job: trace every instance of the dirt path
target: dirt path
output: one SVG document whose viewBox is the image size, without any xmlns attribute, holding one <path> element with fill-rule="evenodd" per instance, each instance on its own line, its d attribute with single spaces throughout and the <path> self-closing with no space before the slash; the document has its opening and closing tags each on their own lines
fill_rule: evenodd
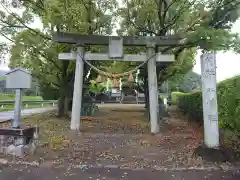
<svg viewBox="0 0 240 180">
<path fill-rule="evenodd" d="M 97 114 L 95 118 L 82 118 L 83 120 L 82 132 L 87 133 L 104 133 L 113 134 L 111 133 L 120 134 L 149 134 L 150 132 L 150 128 L 148 120 L 144 114 L 145 110 L 144 105 L 140 104 L 123 104 L 125 105 L 117 104 L 99 104 L 99 110 L 101 110 Z"/>
<path fill-rule="evenodd" d="M 53 167 L 80 166 L 90 166 L 94 168 L 105 167 L 132 169 L 140 169 L 138 168 L 161 170 L 168 169 L 175 170 L 193 168 L 221 168 L 228 169 L 229 165 L 208 163 L 198 158 L 192 158 L 192 153 L 197 146 L 202 143 L 203 138 L 202 133 L 202 128 L 195 124 L 187 122 L 184 117 L 173 108 L 169 109 L 170 117 L 165 119 L 165 131 L 154 136 L 150 135 L 150 131 L 149 123 L 144 113 L 144 109 L 143 105 L 108 105 L 100 105 L 100 111 L 96 117 L 82 117 L 82 133 L 69 133 L 69 119 L 59 120 L 54 118 L 52 114 L 26 118 L 25 123 L 34 125 L 38 123 L 40 127 L 41 138 L 48 141 L 46 146 L 38 148 L 37 153 L 33 156 L 28 156 L 23 159 L 29 161 L 35 160 L 41 162 L 41 167 Z"/>
</svg>

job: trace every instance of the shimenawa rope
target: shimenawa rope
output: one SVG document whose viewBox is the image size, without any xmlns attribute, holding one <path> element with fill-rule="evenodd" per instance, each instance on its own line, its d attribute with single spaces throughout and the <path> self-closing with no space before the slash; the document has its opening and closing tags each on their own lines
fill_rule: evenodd
<svg viewBox="0 0 240 180">
<path fill-rule="evenodd" d="M 131 70 L 126 72 L 116 74 L 110 73 L 104 71 L 99 69 L 86 60 L 82 57 L 80 56 L 81 59 L 89 66 L 94 70 L 100 74 L 105 76 L 114 78 L 118 78 L 129 75 L 129 74 L 134 72 L 138 70 L 138 69 L 142 67 L 152 58 L 156 56 L 156 53 L 151 56 L 145 61 Z"/>
</svg>

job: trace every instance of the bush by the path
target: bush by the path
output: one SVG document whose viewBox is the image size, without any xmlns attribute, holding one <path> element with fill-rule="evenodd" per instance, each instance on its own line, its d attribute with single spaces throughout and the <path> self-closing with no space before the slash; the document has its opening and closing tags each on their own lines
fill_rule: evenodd
<svg viewBox="0 0 240 180">
<path fill-rule="evenodd" d="M 237 76 L 230 79 L 225 80 L 221 82 L 217 85 L 218 110 L 219 114 L 219 124 L 221 128 L 228 129 L 234 132 L 239 135 L 240 135 L 240 76 Z M 202 97 L 202 93 L 200 90 L 199 92 L 187 93 L 186 94 L 182 93 L 173 93 L 173 97 L 175 96 L 177 106 L 184 112 L 189 114 L 192 118 L 196 119 L 198 122 L 203 123 Z"/>
<path fill-rule="evenodd" d="M 172 103 L 173 105 L 177 105 L 177 101 L 180 96 L 185 94 L 186 93 L 178 92 L 172 92 Z"/>
<path fill-rule="evenodd" d="M 202 95 L 200 91 L 196 91 L 198 92 L 188 93 L 177 93 L 176 96 L 176 104 L 183 112 L 188 114 L 197 121 L 202 124 L 203 122 L 203 117 L 202 100 Z"/>
</svg>

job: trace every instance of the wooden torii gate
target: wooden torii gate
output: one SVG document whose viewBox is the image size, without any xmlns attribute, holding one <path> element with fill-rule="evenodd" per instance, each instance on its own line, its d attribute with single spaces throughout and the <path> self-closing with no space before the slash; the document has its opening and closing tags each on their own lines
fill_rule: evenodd
<svg viewBox="0 0 240 180">
<path fill-rule="evenodd" d="M 115 36 L 78 35 L 79 34 L 64 33 L 60 32 L 53 35 L 54 40 L 59 43 L 63 43 L 74 44 L 78 45 L 77 52 L 67 53 L 59 53 L 59 59 L 64 60 L 76 60 L 75 79 L 74 84 L 73 103 L 72 107 L 71 126 L 71 130 L 79 130 L 80 126 L 80 117 L 82 94 L 83 76 L 83 72 L 84 62 L 82 58 L 87 61 L 94 60 L 98 60 L 105 61 L 103 60 L 126 61 L 144 61 L 148 60 L 147 64 L 148 68 L 149 99 L 150 109 L 151 133 L 159 133 L 158 118 L 158 92 L 156 72 L 156 62 L 174 62 L 174 55 L 164 55 L 159 53 L 155 54 L 155 48 L 161 46 L 167 46 L 176 45 L 180 40 L 174 36 L 166 37 L 156 37 L 151 36 L 137 37 L 125 36 L 121 37 Z M 109 46 L 109 50 L 108 54 L 84 52 L 84 45 L 100 45 Z M 128 54 L 124 55 L 123 50 L 123 46 L 143 46 L 147 47 L 147 53 L 139 54 Z"/>
</svg>

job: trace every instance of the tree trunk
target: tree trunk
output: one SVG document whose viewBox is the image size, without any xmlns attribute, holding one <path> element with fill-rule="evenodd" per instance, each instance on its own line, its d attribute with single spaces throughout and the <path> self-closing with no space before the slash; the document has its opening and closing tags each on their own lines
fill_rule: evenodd
<svg viewBox="0 0 240 180">
<path fill-rule="evenodd" d="M 145 102 L 145 108 L 147 108 L 148 110 L 149 104 L 149 98 L 148 87 L 148 83 L 145 79 L 144 77 L 144 88 Z"/>
<path fill-rule="evenodd" d="M 64 106 L 65 104 L 64 103 L 65 99 L 65 95 L 62 93 L 60 93 L 60 96 L 58 100 L 58 111 L 57 116 L 60 117 L 64 117 L 64 112 L 65 114 L 64 110 Z"/>
<path fill-rule="evenodd" d="M 67 96 L 65 96 L 64 101 L 64 116 L 68 116 L 69 115 L 68 111 L 69 107 L 68 108 L 69 102 L 69 97 Z"/>
<path fill-rule="evenodd" d="M 68 82 L 66 82 L 63 80 L 62 86 L 61 84 L 59 91 L 60 91 L 60 94 L 58 102 L 58 117 L 68 117 L 69 113 L 68 115 L 68 105 L 69 95 L 68 97 L 70 87 L 68 86 Z"/>
<path fill-rule="evenodd" d="M 59 89 L 59 93 L 58 110 L 58 117 L 68 117 L 68 99 L 70 92 L 71 87 L 69 83 L 70 79 L 71 79 L 72 75 L 68 74 L 68 71 L 69 61 L 62 61 L 62 65 L 61 67 L 62 71 L 59 82 L 60 86 Z"/>
<path fill-rule="evenodd" d="M 144 88 L 145 102 L 146 114 L 150 120 L 149 102 L 149 97 L 148 82 L 148 78 L 146 75 L 144 78 Z"/>
</svg>

